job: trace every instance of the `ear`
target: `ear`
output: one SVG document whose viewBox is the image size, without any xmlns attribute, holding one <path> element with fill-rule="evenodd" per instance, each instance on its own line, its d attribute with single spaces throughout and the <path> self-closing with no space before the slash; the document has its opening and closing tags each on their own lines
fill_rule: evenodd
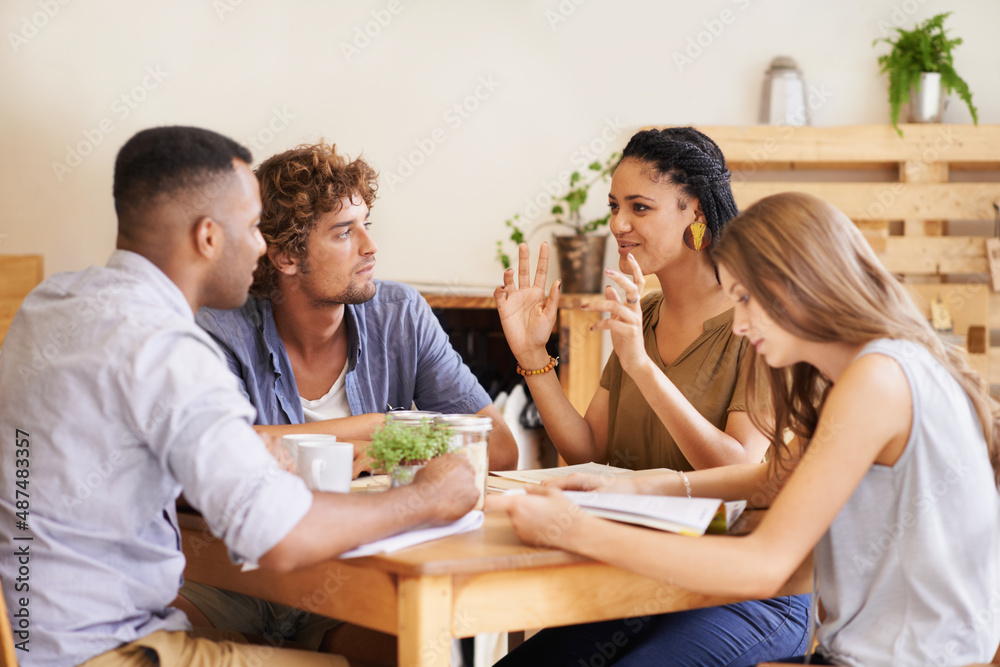
<svg viewBox="0 0 1000 667">
<path fill-rule="evenodd" d="M 270 246 L 267 250 L 268 257 L 274 267 L 280 272 L 286 275 L 295 275 L 298 271 L 298 260 L 291 257 L 287 252 L 279 250 Z"/>
<path fill-rule="evenodd" d="M 700 201 L 696 199 L 693 213 L 695 218 L 695 222 L 705 223 L 706 219 L 701 206 Z"/>
<path fill-rule="evenodd" d="M 192 231 L 194 244 L 196 252 L 205 259 L 212 260 L 216 258 L 221 251 L 224 240 L 224 233 L 221 225 L 209 216 L 203 216 L 196 221 Z"/>
</svg>

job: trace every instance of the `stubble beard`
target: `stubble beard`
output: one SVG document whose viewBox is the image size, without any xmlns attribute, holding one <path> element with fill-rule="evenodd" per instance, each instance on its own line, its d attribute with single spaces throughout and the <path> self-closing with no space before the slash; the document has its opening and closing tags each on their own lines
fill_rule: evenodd
<svg viewBox="0 0 1000 667">
<path fill-rule="evenodd" d="M 374 279 L 361 284 L 351 284 L 343 291 L 338 294 L 330 296 L 320 296 L 314 293 L 308 294 L 311 303 L 314 308 L 323 309 L 344 305 L 355 305 L 364 303 L 371 300 L 375 295 L 377 290 Z"/>
<path fill-rule="evenodd" d="M 304 281 L 301 285 L 302 290 L 308 298 L 313 308 L 320 309 L 326 309 L 338 306 L 362 304 L 374 298 L 377 290 L 373 276 L 359 282 L 352 281 L 342 292 L 332 295 L 320 295 L 313 289 L 308 280 Z M 312 271 L 307 258 L 305 257 L 301 260 L 300 271 L 303 276 L 308 276 Z"/>
</svg>

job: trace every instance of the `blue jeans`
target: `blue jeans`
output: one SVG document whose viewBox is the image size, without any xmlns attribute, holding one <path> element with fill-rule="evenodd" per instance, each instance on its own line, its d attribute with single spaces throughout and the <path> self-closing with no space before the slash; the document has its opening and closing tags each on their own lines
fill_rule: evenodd
<svg viewBox="0 0 1000 667">
<path fill-rule="evenodd" d="M 808 633 L 809 595 L 783 597 L 653 616 L 630 618 L 542 630 L 499 662 L 494 667 L 634 667 L 652 665 L 703 667 L 750 667 L 760 662 L 803 654 L 807 650 Z"/>
</svg>

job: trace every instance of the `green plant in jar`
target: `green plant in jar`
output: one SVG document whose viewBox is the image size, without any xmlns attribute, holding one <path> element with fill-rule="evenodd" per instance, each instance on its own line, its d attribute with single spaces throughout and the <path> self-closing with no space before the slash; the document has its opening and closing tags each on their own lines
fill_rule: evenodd
<svg viewBox="0 0 1000 667">
<path fill-rule="evenodd" d="M 422 419 L 418 426 L 395 422 L 388 422 L 374 433 L 371 444 L 367 451 L 375 469 L 391 474 L 397 466 L 420 464 L 450 451 L 450 443 L 451 433 L 450 429 L 434 428 L 430 419 Z"/>
</svg>

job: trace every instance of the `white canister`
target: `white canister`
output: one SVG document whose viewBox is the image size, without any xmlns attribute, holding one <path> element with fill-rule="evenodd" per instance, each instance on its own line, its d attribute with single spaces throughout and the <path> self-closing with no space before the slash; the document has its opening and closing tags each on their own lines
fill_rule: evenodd
<svg viewBox="0 0 1000 667">
<path fill-rule="evenodd" d="M 809 110 L 806 100 L 806 88 L 802 75 L 793 59 L 786 56 L 780 56 L 773 59 L 769 68 L 765 74 L 760 115 L 760 122 L 765 124 L 787 126 L 805 126 L 810 124 Z"/>
</svg>

